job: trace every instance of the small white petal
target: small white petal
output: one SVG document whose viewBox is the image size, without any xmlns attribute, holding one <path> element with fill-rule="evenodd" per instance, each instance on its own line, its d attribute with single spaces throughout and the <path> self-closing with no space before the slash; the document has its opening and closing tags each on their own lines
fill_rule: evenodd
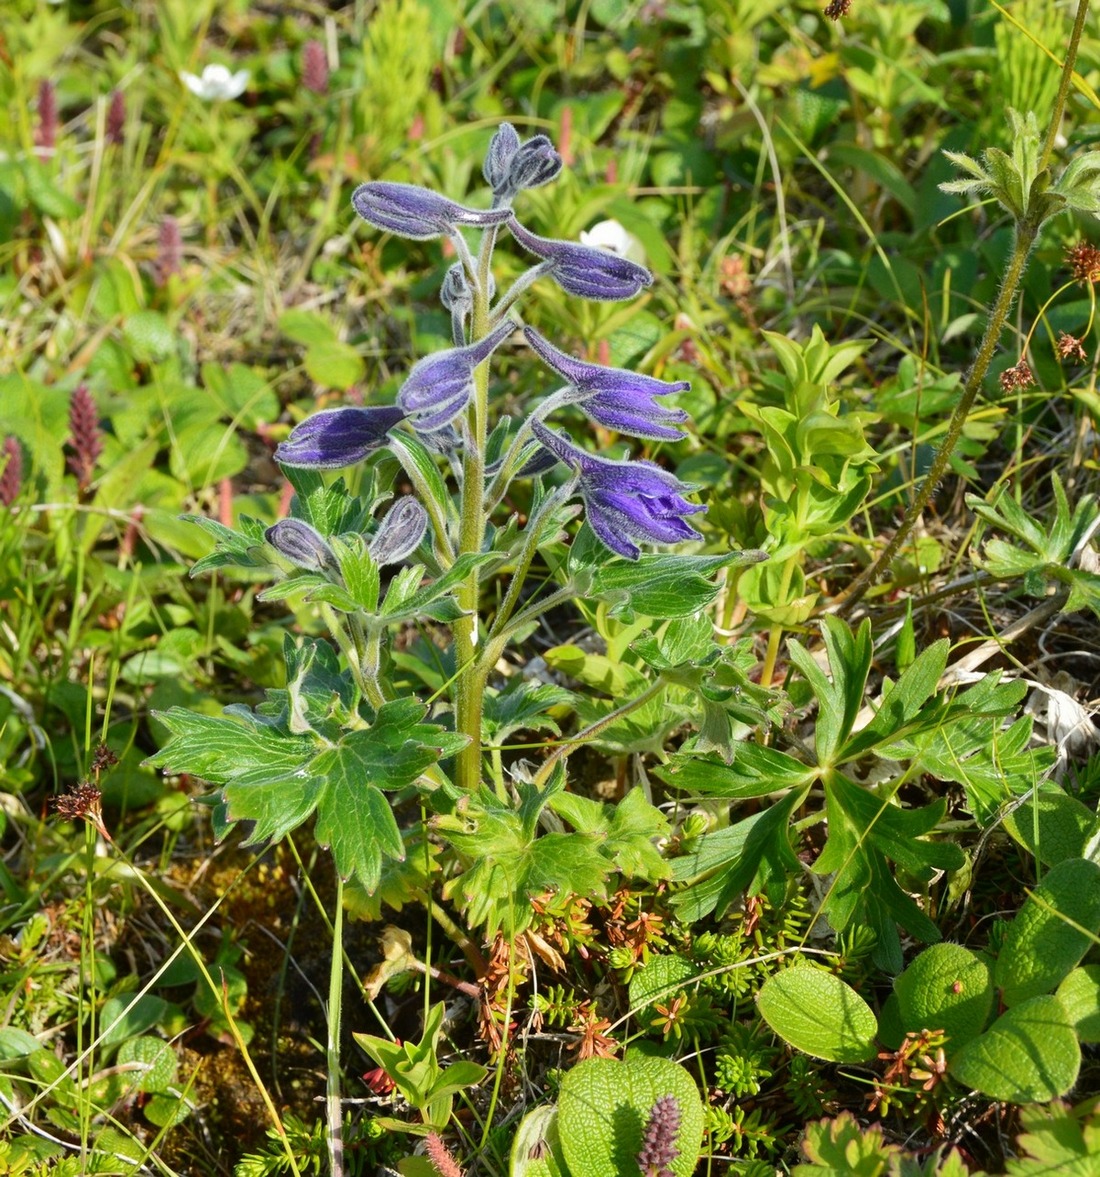
<svg viewBox="0 0 1100 1177">
<path fill-rule="evenodd" d="M 580 234 L 580 242 L 587 246 L 604 250 L 643 265 L 646 259 L 645 251 L 640 241 L 615 220 L 605 220 L 594 225 L 591 230 Z"/>
<path fill-rule="evenodd" d="M 197 76 L 186 71 L 180 71 L 180 78 L 188 89 L 194 94 L 199 97 L 205 97 L 203 80 Z"/>
</svg>

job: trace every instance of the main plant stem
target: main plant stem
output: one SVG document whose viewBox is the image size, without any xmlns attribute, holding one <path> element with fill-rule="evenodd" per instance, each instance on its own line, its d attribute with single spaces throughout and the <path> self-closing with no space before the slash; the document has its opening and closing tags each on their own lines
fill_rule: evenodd
<svg viewBox="0 0 1100 1177">
<path fill-rule="evenodd" d="M 849 613 L 866 592 L 889 565 L 916 524 L 945 473 L 996 350 L 1000 335 L 1026 270 L 1027 261 L 1038 234 L 1040 222 L 1034 215 L 1025 214 L 1017 224 L 1014 248 L 996 301 L 990 315 L 975 361 L 967 376 L 962 394 L 952 414 L 946 434 L 918 491 L 893 537 L 872 564 L 853 583 L 837 610 L 842 615 Z M 1048 166 L 1063 115 L 1090 1 L 1079 0 L 1076 16 L 1065 58 L 1059 88 L 1045 138 L 1039 171 Z"/>
<path fill-rule="evenodd" d="M 479 627 L 480 577 L 478 569 L 474 567 L 456 593 L 463 615 L 454 624 L 456 663 L 455 730 L 468 737 L 468 742 L 456 758 L 457 785 L 470 793 L 480 784 L 483 682 L 478 649 Z M 474 393 L 467 417 L 468 435 L 463 461 L 459 554 L 481 552 L 486 524 L 484 511 L 485 451 L 487 439 L 489 359 L 474 369 Z M 490 329 L 490 265 L 496 230 L 490 229 L 484 233 L 478 257 L 474 288 L 471 343 L 483 339 Z"/>
<path fill-rule="evenodd" d="M 333 941 L 327 1017 L 326 1067 L 327 1073 L 326 1097 L 327 1139 L 331 1177 L 341 1177 L 344 1171 L 343 1160 L 340 1048 L 343 971 L 342 927 L 343 917 L 343 881 L 337 873 L 337 886 L 333 927 Z"/>
</svg>

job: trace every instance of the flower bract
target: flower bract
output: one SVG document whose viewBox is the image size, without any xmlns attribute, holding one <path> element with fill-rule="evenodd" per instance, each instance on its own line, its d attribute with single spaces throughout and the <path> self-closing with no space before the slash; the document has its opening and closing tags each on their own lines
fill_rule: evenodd
<svg viewBox="0 0 1100 1177">
<path fill-rule="evenodd" d="M 618 461 L 597 457 L 577 448 L 569 439 L 536 421 L 531 427 L 539 442 L 562 461 L 577 470 L 588 524 L 604 545 L 627 559 L 636 560 L 640 554 L 637 542 L 672 543 L 699 537 L 699 533 L 685 521 L 684 516 L 705 511 L 705 506 L 688 502 L 682 495 L 690 489 L 673 475 L 652 463 L 640 460 Z"/>
<path fill-rule="evenodd" d="M 385 444 L 389 430 L 405 417 L 405 412 L 394 406 L 346 407 L 317 412 L 293 429 L 289 437 L 276 448 L 275 459 L 284 466 L 324 469 L 334 469 L 356 464 Z"/>
<path fill-rule="evenodd" d="M 527 341 L 543 362 L 562 377 L 580 395 L 580 406 L 591 419 L 609 429 L 634 436 L 659 440 L 680 441 L 686 434 L 673 426 L 689 419 L 685 411 L 660 405 L 654 398 L 690 389 L 688 381 L 669 382 L 625 370 L 584 362 L 558 350 L 533 328 L 527 325 L 523 330 Z"/>
</svg>

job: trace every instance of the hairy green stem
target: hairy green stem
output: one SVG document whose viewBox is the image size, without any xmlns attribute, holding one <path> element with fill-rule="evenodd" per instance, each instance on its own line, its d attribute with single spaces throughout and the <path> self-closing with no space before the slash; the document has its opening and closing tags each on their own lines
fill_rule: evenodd
<svg viewBox="0 0 1100 1177">
<path fill-rule="evenodd" d="M 342 1119 L 339 1048 L 340 1042 L 344 960 L 342 942 L 343 907 L 343 881 L 337 871 L 332 956 L 331 960 L 327 1018 L 326 1061 L 327 1078 L 326 1089 L 327 1142 L 331 1177 L 341 1177 L 344 1171 L 343 1162 Z"/>
<path fill-rule="evenodd" d="M 479 687 L 478 651 L 480 590 L 480 574 L 475 567 L 457 590 L 457 600 L 464 614 L 454 624 L 457 676 L 455 702 L 456 730 L 469 737 L 469 742 L 456 756 L 456 776 L 459 787 L 471 793 L 479 786 L 481 773 L 482 691 Z M 485 359 L 474 371 L 474 394 L 467 415 L 468 438 L 463 460 L 459 554 L 480 552 L 485 532 L 484 494 L 488 407 L 489 359 Z M 489 229 L 483 236 L 474 277 L 474 295 L 471 342 L 480 341 L 489 331 L 489 307 L 490 267 L 495 231 Z"/>
<path fill-rule="evenodd" d="M 871 565 L 853 583 L 837 610 L 842 615 L 848 614 L 889 565 L 913 529 L 945 473 L 992 360 L 1005 322 L 1021 283 L 1030 253 L 1041 225 L 1034 215 L 1026 215 L 1017 223 L 1014 248 L 996 301 L 992 310 L 976 357 L 966 379 L 962 394 L 951 416 L 946 434 L 918 491 L 893 537 Z M 1090 0 L 1079 0 L 1075 21 L 1064 60 L 1060 84 L 1045 138 L 1040 170 L 1048 166 L 1062 118 Z"/>
<path fill-rule="evenodd" d="M 558 762 L 567 757 L 576 748 L 586 743 L 614 724 L 652 699 L 665 687 L 664 681 L 659 678 L 635 698 L 617 708 L 605 716 L 589 725 L 567 741 L 562 743 L 543 764 L 536 775 L 533 783 L 540 788 L 546 784 Z"/>
</svg>

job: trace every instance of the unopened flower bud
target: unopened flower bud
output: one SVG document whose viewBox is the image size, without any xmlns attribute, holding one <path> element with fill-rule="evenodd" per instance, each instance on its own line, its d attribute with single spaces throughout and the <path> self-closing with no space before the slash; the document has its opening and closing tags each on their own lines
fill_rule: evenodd
<svg viewBox="0 0 1100 1177">
<path fill-rule="evenodd" d="M 416 549 L 424 537 L 428 524 L 428 516 L 424 507 L 413 496 L 403 496 L 393 504 L 381 522 L 369 545 L 370 553 L 376 564 L 380 566 L 399 563 L 408 558 Z"/>
<path fill-rule="evenodd" d="M 495 193 L 507 187 L 511 162 L 520 146 L 520 138 L 513 125 L 508 122 L 502 122 L 490 142 L 489 149 L 483 164 L 483 176 Z"/>
<path fill-rule="evenodd" d="M 516 152 L 511 162 L 509 173 L 509 186 L 516 192 L 545 185 L 555 179 L 562 169 L 562 159 L 547 136 L 539 134 L 524 142 Z"/>
<path fill-rule="evenodd" d="M 392 406 L 372 407 L 346 407 L 321 411 L 313 414 L 292 430 L 288 438 L 277 446 L 274 457 L 276 461 L 285 466 L 319 469 L 335 469 L 356 464 L 385 444 L 389 431 L 406 416 L 402 409 Z"/>
<path fill-rule="evenodd" d="M 445 309 L 453 312 L 457 311 L 464 315 L 468 313 L 473 301 L 473 293 L 466 275 L 464 267 L 461 263 L 456 263 L 449 268 L 446 274 L 440 290 L 440 300 Z"/>
<path fill-rule="evenodd" d="M 265 539 L 289 562 L 299 568 L 310 571 L 323 572 L 337 568 L 338 564 L 334 552 L 320 534 L 313 528 L 301 520 L 289 518 L 278 522 L 265 530 Z"/>
<path fill-rule="evenodd" d="M 352 203 L 358 215 L 377 228 L 414 240 L 426 240 L 451 234 L 460 226 L 483 228 L 504 223 L 511 214 L 507 209 L 480 210 L 472 209 L 449 200 L 423 187 L 395 182 L 377 181 L 360 185 L 353 194 Z"/>
</svg>

